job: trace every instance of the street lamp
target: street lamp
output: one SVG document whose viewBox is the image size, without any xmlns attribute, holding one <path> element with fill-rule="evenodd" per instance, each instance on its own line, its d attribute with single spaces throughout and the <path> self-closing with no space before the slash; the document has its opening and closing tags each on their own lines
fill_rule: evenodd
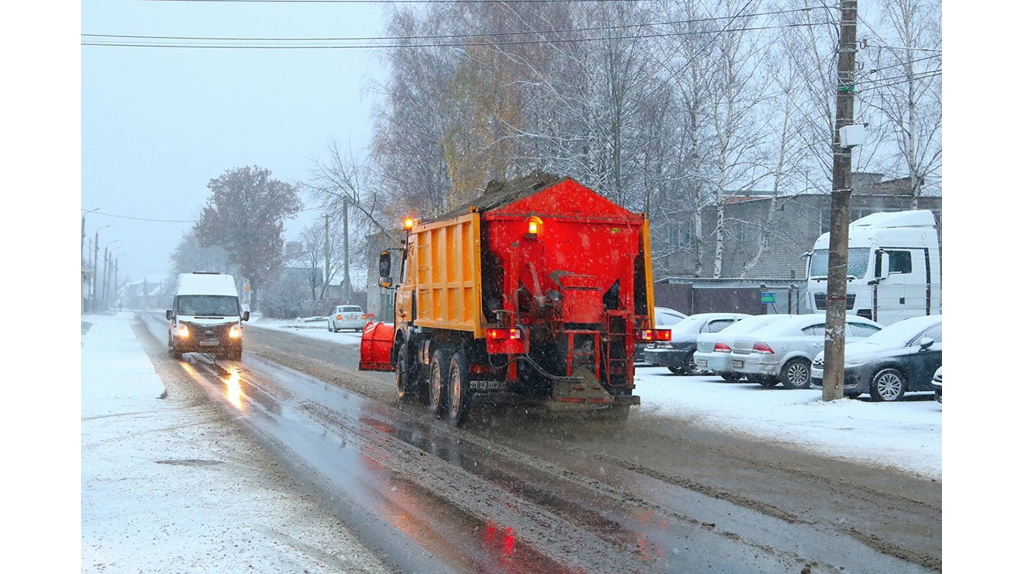
<svg viewBox="0 0 1024 574">
<path fill-rule="evenodd" d="M 81 250 L 82 254 L 81 257 L 84 264 L 85 258 L 86 257 L 84 249 L 85 233 L 85 216 L 89 214 L 100 210 L 100 208 L 96 208 L 91 210 L 87 211 L 82 214 L 81 233 Z"/>
</svg>

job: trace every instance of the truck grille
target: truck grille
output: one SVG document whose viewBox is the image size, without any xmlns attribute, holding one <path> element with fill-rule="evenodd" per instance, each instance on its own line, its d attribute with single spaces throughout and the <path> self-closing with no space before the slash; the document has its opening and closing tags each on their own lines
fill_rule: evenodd
<svg viewBox="0 0 1024 574">
<path fill-rule="evenodd" d="M 827 306 L 826 297 L 826 293 L 814 293 L 814 299 L 816 310 L 826 310 Z M 854 306 L 855 294 L 846 294 L 846 310 L 852 310 Z"/>
</svg>

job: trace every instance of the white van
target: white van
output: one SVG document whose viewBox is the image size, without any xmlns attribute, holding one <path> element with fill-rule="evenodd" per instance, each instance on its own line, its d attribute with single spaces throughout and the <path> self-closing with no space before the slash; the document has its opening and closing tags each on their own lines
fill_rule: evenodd
<svg viewBox="0 0 1024 574">
<path fill-rule="evenodd" d="M 249 321 L 249 311 L 243 311 L 232 275 L 210 272 L 193 272 L 179 274 L 172 306 L 166 313 L 166 317 L 170 322 L 168 338 L 168 351 L 173 358 L 181 359 L 184 352 L 210 353 L 222 358 L 240 360 L 242 352 L 242 321 Z"/>
<path fill-rule="evenodd" d="M 927 210 L 875 213 L 852 222 L 849 227 L 848 279 L 846 308 L 848 313 L 867 318 L 886 326 L 909 317 L 941 314 L 941 271 L 937 229 L 933 214 Z M 810 255 L 807 288 L 808 304 L 814 312 L 825 313 L 826 303 L 829 248 L 829 232 L 818 238 Z"/>
</svg>

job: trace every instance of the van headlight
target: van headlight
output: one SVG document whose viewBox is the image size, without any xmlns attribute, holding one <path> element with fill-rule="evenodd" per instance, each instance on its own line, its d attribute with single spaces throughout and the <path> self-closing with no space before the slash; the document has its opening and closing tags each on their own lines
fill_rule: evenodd
<svg viewBox="0 0 1024 574">
<path fill-rule="evenodd" d="M 179 338 L 184 339 L 189 337 L 189 330 L 187 326 L 182 323 L 175 328 L 174 332 L 175 336 Z"/>
<path fill-rule="evenodd" d="M 229 338 L 234 339 L 239 339 L 242 335 L 242 331 L 241 326 L 236 324 L 237 325 L 232 325 L 229 331 Z"/>
</svg>

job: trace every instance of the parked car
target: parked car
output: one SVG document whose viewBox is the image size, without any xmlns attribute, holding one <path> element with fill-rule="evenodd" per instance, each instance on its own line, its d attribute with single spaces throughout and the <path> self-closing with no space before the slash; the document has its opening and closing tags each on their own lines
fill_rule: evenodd
<svg viewBox="0 0 1024 574">
<path fill-rule="evenodd" d="M 665 307 L 655 307 L 655 329 L 668 329 L 687 317 L 687 315 L 673 309 Z M 644 355 L 645 345 L 637 344 L 634 354 L 634 363 L 645 362 Z"/>
<path fill-rule="evenodd" d="M 343 329 L 351 329 L 357 331 L 361 331 L 365 326 L 367 322 L 367 316 L 359 306 L 355 305 L 341 305 L 335 307 L 332 312 L 328 317 L 328 322 L 327 327 L 330 332 L 338 332 Z"/>
<path fill-rule="evenodd" d="M 697 346 L 694 355 L 694 364 L 698 370 L 712 373 L 720 376 L 727 381 L 737 381 L 743 378 L 745 374 L 735 372 L 732 366 L 730 354 L 732 350 L 732 345 L 736 337 L 741 334 L 755 332 L 760 328 L 780 320 L 795 315 L 777 314 L 767 314 L 747 317 L 733 323 L 717 333 L 708 332 L 699 334 L 696 341 Z"/>
<path fill-rule="evenodd" d="M 687 318 L 687 315 L 673 309 L 665 307 L 655 307 L 655 328 L 669 328 L 683 319 Z"/>
<path fill-rule="evenodd" d="M 887 326 L 871 337 L 845 345 L 844 386 L 844 395 L 855 397 L 867 392 L 875 401 L 895 401 L 901 399 L 906 392 L 930 391 L 933 373 L 942 365 L 942 315 L 931 315 L 906 319 Z M 812 384 L 820 386 L 823 380 L 824 352 L 820 352 L 812 363 L 811 374 Z"/>
<path fill-rule="evenodd" d="M 931 384 L 934 391 L 934 397 L 937 402 L 942 403 L 942 367 L 940 366 L 935 372 L 932 379 Z"/>
<path fill-rule="evenodd" d="M 766 326 L 753 333 L 745 333 L 737 336 L 732 347 L 730 358 L 734 371 L 744 375 L 766 387 L 772 387 L 781 382 L 785 389 L 808 389 L 811 383 L 810 372 L 811 364 L 815 357 L 825 347 L 825 314 L 805 314 L 791 316 Z M 878 332 L 883 328 L 881 324 L 863 317 L 848 314 L 845 325 L 846 341 L 851 342 L 862 340 Z"/>
<path fill-rule="evenodd" d="M 704 313 L 689 316 L 671 327 L 671 342 L 648 345 L 644 352 L 645 360 L 655 366 L 665 366 L 675 375 L 688 375 L 697 372 L 693 357 L 696 350 L 696 341 L 699 334 L 704 333 L 718 333 L 733 323 L 750 315 L 739 313 Z"/>
</svg>

